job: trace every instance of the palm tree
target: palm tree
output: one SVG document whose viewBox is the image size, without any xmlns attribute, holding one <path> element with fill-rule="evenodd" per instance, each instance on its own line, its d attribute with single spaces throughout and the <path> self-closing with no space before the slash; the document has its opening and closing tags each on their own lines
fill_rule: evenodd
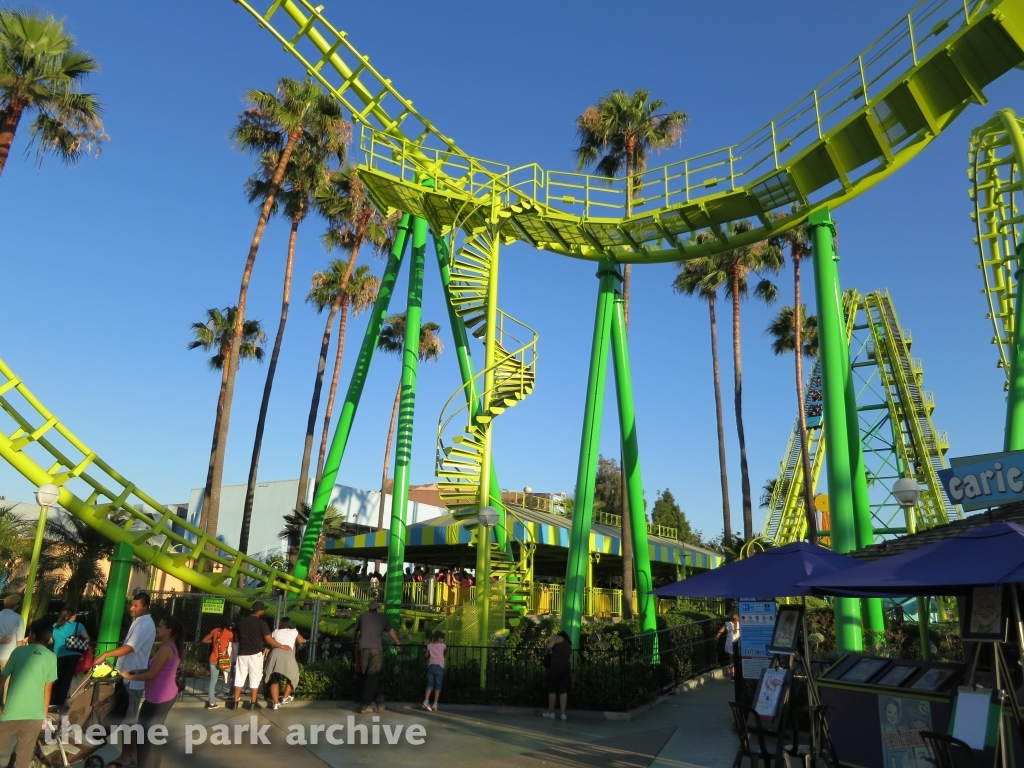
<svg viewBox="0 0 1024 768">
<path fill-rule="evenodd" d="M 236 307 L 226 307 L 223 309 L 211 308 L 206 311 L 206 321 L 193 323 L 190 327 L 193 339 L 186 347 L 191 350 L 196 349 L 215 353 L 207 360 L 210 369 L 222 372 L 222 382 L 225 360 L 231 355 L 233 336 L 237 312 Z M 241 359 L 262 362 L 264 355 L 263 345 L 267 339 L 259 320 L 246 320 L 244 328 L 244 342 L 239 350 Z M 225 392 L 222 385 L 219 394 L 215 416 L 213 441 L 215 445 L 220 442 L 218 432 L 222 424 L 220 416 L 224 411 L 224 402 Z M 201 524 L 204 531 L 214 531 L 217 529 L 208 527 L 207 509 L 204 505 L 201 509 Z"/>
<path fill-rule="evenodd" d="M 728 277 L 712 257 L 705 257 L 680 264 L 680 270 L 673 283 L 674 292 L 690 296 L 697 295 L 708 304 L 710 325 L 714 388 L 722 502 L 723 524 L 723 545 L 728 548 L 731 544 L 731 515 L 728 482 L 724 425 L 717 337 L 716 304 L 719 290 Z M 697 234 L 697 242 L 705 242 L 712 237 L 711 233 L 705 231 Z"/>
<path fill-rule="evenodd" d="M 362 265 L 353 272 L 344 291 L 339 312 L 340 316 L 338 335 L 333 373 L 326 404 L 315 479 L 315 485 L 319 486 L 323 471 L 327 448 L 329 431 L 342 363 L 347 322 L 350 308 L 353 317 L 372 307 L 376 300 L 381 281 L 371 273 L 369 266 Z"/>
<path fill-rule="evenodd" d="M 802 357 L 809 353 L 795 354 L 795 373 L 798 408 L 798 422 L 804 482 L 804 499 L 809 538 L 812 543 L 818 544 L 817 526 L 813 501 L 813 481 L 807 440 L 806 409 L 804 398 Z M 801 290 L 801 261 L 811 254 L 811 237 L 806 224 L 802 223 L 779 235 L 778 239 L 782 246 L 789 248 L 794 280 L 794 306 L 803 309 Z M 790 350 L 806 348 L 802 339 L 803 325 L 812 318 L 808 317 L 803 323 L 794 323 L 791 313 L 790 324 L 793 335 L 793 345 Z M 817 354 L 817 331 L 815 318 L 814 356 Z M 786 214 L 777 214 L 776 219 L 786 219 Z"/>
<path fill-rule="evenodd" d="M 794 352 L 800 342 L 802 353 L 796 357 L 816 358 L 818 354 L 818 333 L 816 316 L 806 314 L 806 306 L 802 306 L 800 315 L 803 322 L 794 323 L 794 308 L 784 305 L 770 322 L 763 335 L 771 337 L 773 354 L 780 355 Z M 818 543 L 817 523 L 815 515 L 812 472 L 808 448 L 806 420 L 806 411 L 802 385 L 798 391 L 798 427 L 803 477 L 803 493 L 809 540 L 814 544 Z M 797 375 L 803 380 L 802 360 L 797 366 Z"/>
<path fill-rule="evenodd" d="M 345 299 L 347 285 L 350 278 L 354 259 L 348 261 L 332 260 L 327 269 L 314 273 L 306 301 L 314 306 L 318 314 L 329 308 L 328 315 L 321 341 L 317 369 L 307 422 L 296 500 L 294 510 L 300 510 L 305 502 L 308 473 L 327 357 L 335 318 Z"/>
<path fill-rule="evenodd" d="M 0 175 L 4 170 L 18 127 L 27 113 L 35 112 L 30 128 L 32 142 L 38 141 L 38 160 L 47 152 L 55 153 L 67 165 L 74 165 L 82 156 L 98 150 L 106 137 L 101 119 L 102 107 L 95 95 L 81 93 L 82 80 L 99 69 L 98 63 L 87 53 L 75 47 L 75 38 L 64 29 L 62 22 L 51 15 L 13 9 L 0 9 Z"/>
<path fill-rule="evenodd" d="M 106 576 L 101 564 L 113 554 L 115 543 L 92 528 L 83 521 L 61 509 L 46 521 L 45 536 L 45 548 L 40 561 L 40 572 L 45 574 L 45 589 L 52 594 L 61 594 L 67 607 L 74 608 L 81 597 L 90 591 L 101 593 L 106 590 Z M 124 525 L 130 520 L 128 514 L 119 509 L 110 519 L 117 524 Z M 141 562 L 133 559 L 133 569 L 140 570 L 144 568 Z"/>
<path fill-rule="evenodd" d="M 193 323 L 190 327 L 194 338 L 187 346 L 188 350 L 199 349 L 208 352 L 214 349 L 214 353 L 208 360 L 209 367 L 213 370 L 222 370 L 226 356 L 230 353 L 236 311 L 236 307 L 225 307 L 224 309 L 212 308 L 206 310 L 207 317 L 206 321 Z M 248 320 L 245 324 L 244 343 L 241 349 L 241 359 L 262 362 L 264 355 L 263 345 L 267 339 L 259 320 Z"/>
<path fill-rule="evenodd" d="M 29 543 L 33 534 L 32 527 L 28 521 L 22 519 L 15 514 L 16 504 L 12 503 L 0 503 L 0 589 L 6 589 L 14 574 L 21 565 L 29 559 L 31 549 Z M 0 495 L 0 502 L 4 502 L 4 497 Z"/>
<path fill-rule="evenodd" d="M 777 273 L 783 265 L 781 249 L 776 241 L 768 240 L 726 251 L 714 257 L 720 268 L 727 274 L 726 293 L 732 299 L 733 324 L 734 401 L 741 467 L 741 482 L 743 509 L 744 540 L 749 541 L 753 535 L 752 501 L 746 451 L 745 435 L 742 414 L 742 367 L 740 333 L 740 314 L 741 300 L 748 295 L 747 286 L 748 276 L 752 274 L 759 278 L 753 292 L 754 296 L 770 305 L 777 297 L 777 287 L 769 280 L 759 277 L 762 271 Z M 750 231 L 752 225 L 747 221 L 741 221 L 729 226 L 729 235 Z"/>
<path fill-rule="evenodd" d="M 293 567 L 297 559 L 299 549 L 311 512 L 311 505 L 303 503 L 298 509 L 284 515 L 283 520 L 286 526 L 278 533 L 279 538 L 286 541 L 288 545 L 288 558 L 289 566 Z M 325 510 L 321 531 L 311 563 L 310 573 L 315 573 L 314 566 L 318 563 L 326 540 L 340 538 L 345 535 L 345 517 L 335 505 L 328 505 Z"/>
<path fill-rule="evenodd" d="M 325 154 L 327 150 L 319 136 L 301 138 L 296 146 L 284 177 L 278 197 L 283 201 L 285 214 L 290 222 L 280 319 L 267 372 L 256 429 L 245 498 L 238 547 L 244 554 L 247 550 L 258 470 L 267 413 L 289 311 L 293 263 L 299 227 L 311 210 L 313 197 L 327 181 L 328 169 Z M 247 184 L 249 203 L 263 202 L 272 189 L 272 173 L 278 165 L 280 152 L 270 149 L 262 157 L 262 171 L 251 177 Z"/>
<path fill-rule="evenodd" d="M 406 313 L 401 313 L 387 317 L 378 339 L 377 348 L 383 352 L 400 356 L 404 355 L 404 347 L 406 332 Z M 384 507 L 388 481 L 390 455 L 402 392 L 402 381 L 400 375 L 393 407 L 389 428 L 383 465 L 382 482 L 377 530 L 383 530 Z M 421 323 L 420 329 L 418 358 L 420 362 L 437 362 L 443 349 L 443 343 L 439 335 L 441 326 L 433 322 Z"/>
<path fill-rule="evenodd" d="M 372 244 L 375 256 L 385 256 L 391 249 L 399 214 L 388 217 L 383 216 L 369 198 L 365 187 L 352 167 L 333 173 L 329 183 L 321 189 L 316 201 L 319 212 L 328 220 L 329 226 L 322 240 L 329 253 L 338 247 L 349 254 L 348 266 L 340 285 L 342 302 L 335 365 L 325 413 L 315 481 L 319 486 L 326 454 L 327 440 L 346 339 L 347 310 L 350 305 L 354 317 L 374 303 L 380 282 L 370 274 L 368 269 L 360 267 L 358 280 L 353 284 L 353 269 L 361 247 L 366 243 Z"/>
<path fill-rule="evenodd" d="M 296 145 L 303 136 L 312 136 L 332 147 L 332 153 L 343 163 L 352 128 L 342 118 L 339 104 L 310 79 L 301 82 L 282 77 L 275 94 L 253 90 L 248 95 L 250 106 L 243 113 L 231 133 L 232 140 L 242 149 L 261 153 L 271 150 L 280 151 L 278 163 L 271 177 L 270 185 L 259 214 L 242 275 L 231 347 L 222 371 L 221 388 L 203 498 L 204 528 L 211 538 L 216 537 L 223 469 L 234 389 L 240 357 L 238 351 L 243 343 L 248 286 L 261 240 Z"/>
<path fill-rule="evenodd" d="M 802 322 L 799 329 L 794 326 L 794 311 L 792 306 L 782 306 L 769 323 L 763 335 L 770 338 L 773 353 L 777 355 L 792 353 L 796 347 L 796 339 L 800 338 L 803 356 L 809 358 L 816 358 L 818 354 L 818 334 L 817 317 L 813 315 L 806 315 L 807 309 L 805 304 L 801 309 Z"/>
<path fill-rule="evenodd" d="M 632 96 L 621 90 L 616 90 L 602 97 L 579 116 L 576 122 L 579 145 L 574 152 L 578 171 L 593 165 L 597 174 L 612 178 L 623 172 L 626 180 L 625 210 L 627 219 L 633 215 L 633 198 L 639 196 L 643 188 L 642 175 L 646 169 L 648 153 L 669 148 L 680 141 L 688 118 L 684 112 L 677 110 L 662 114 L 658 112 L 665 105 L 662 100 L 650 100 L 649 90 L 637 88 Z M 624 612 L 626 619 L 631 617 L 631 603 L 633 558 L 627 493 L 623 493 L 621 514 L 622 526 Z M 625 324 L 628 332 L 630 301 L 631 265 L 624 265 L 622 292 Z M 622 486 L 626 488 L 624 460 L 619 463 L 622 468 Z"/>
</svg>

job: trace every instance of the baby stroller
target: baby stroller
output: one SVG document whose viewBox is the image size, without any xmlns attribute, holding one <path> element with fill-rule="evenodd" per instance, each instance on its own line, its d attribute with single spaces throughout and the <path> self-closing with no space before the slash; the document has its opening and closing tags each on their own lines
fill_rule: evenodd
<svg viewBox="0 0 1024 768">
<path fill-rule="evenodd" d="M 73 690 L 69 697 L 69 708 L 66 715 L 68 731 L 66 744 L 62 738 L 63 719 L 52 729 L 41 731 L 30 768 L 68 768 L 74 763 L 84 763 L 84 768 L 103 768 L 104 762 L 95 752 L 106 743 L 106 735 L 100 744 L 93 744 L 85 738 L 85 732 L 92 725 L 102 725 L 107 735 L 111 726 L 120 723 L 125 711 L 117 693 L 117 684 L 121 677 L 107 665 L 100 665 Z M 80 744 L 76 730 L 72 736 L 71 725 L 81 728 L 82 736 Z"/>
</svg>

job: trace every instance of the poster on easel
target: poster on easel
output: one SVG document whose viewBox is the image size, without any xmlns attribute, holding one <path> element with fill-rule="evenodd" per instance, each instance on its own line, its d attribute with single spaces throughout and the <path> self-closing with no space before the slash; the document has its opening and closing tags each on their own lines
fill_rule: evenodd
<svg viewBox="0 0 1024 768">
<path fill-rule="evenodd" d="M 759 680 L 763 671 L 769 667 L 772 659 L 772 654 L 769 649 L 775 627 L 776 605 L 774 601 L 740 600 L 738 606 L 740 624 L 742 679 Z"/>
<path fill-rule="evenodd" d="M 921 737 L 921 731 L 930 731 L 932 727 L 931 703 L 923 700 L 887 695 L 878 695 L 878 703 L 884 768 L 935 768 L 929 760 L 930 754 Z"/>
</svg>

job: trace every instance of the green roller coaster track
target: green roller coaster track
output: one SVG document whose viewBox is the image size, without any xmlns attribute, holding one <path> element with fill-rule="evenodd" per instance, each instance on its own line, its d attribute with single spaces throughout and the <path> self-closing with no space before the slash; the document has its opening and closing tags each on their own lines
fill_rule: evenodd
<svg viewBox="0 0 1024 768">
<path fill-rule="evenodd" d="M 862 295 L 853 289 L 844 294 L 846 329 L 856 393 L 857 417 L 865 459 L 872 529 L 875 540 L 906 532 L 903 510 L 891 495 L 891 485 L 898 477 L 914 478 L 922 490 L 920 502 L 913 510 L 916 531 L 943 524 L 961 513 L 948 502 L 936 472 L 946 467 L 945 454 L 949 447 L 946 433 L 935 429 L 932 419 L 935 402 L 933 394 L 923 389 L 923 367 L 920 360 L 911 356 L 912 335 L 899 324 L 892 299 L 887 291 Z M 770 496 L 761 535 L 778 546 L 805 539 L 807 527 L 802 490 L 804 477 L 797 421 Z M 805 390 L 806 414 L 812 483 L 816 489 L 826 453 L 828 416 L 821 404 L 820 365 L 815 365 Z"/>
<path fill-rule="evenodd" d="M 924 0 L 843 68 L 740 143 L 645 172 L 627 217 L 625 181 L 525 166 L 514 168 L 470 156 L 432 125 L 309 0 L 264 0 L 262 11 L 246 0 L 236 0 L 345 106 L 362 129 L 360 173 L 378 206 L 406 213 L 401 240 L 388 264 L 314 504 L 295 575 L 286 574 L 233 550 L 175 516 L 102 461 L 41 404 L 7 366 L 0 361 L 0 406 L 13 423 L 0 434 L 0 455 L 34 484 L 54 483 L 61 487 L 59 504 L 105 536 L 130 548 L 137 557 L 200 589 L 244 598 L 278 588 L 303 596 L 345 599 L 303 579 L 337 473 L 373 352 L 373 339 L 387 310 L 407 240 L 411 240 L 410 338 L 406 338 L 399 448 L 411 446 L 416 366 L 413 309 L 419 306 L 428 225 L 433 233 L 464 382 L 443 418 L 438 440 L 438 473 L 452 508 L 464 511 L 495 500 L 496 476 L 490 458 L 492 419 L 530 393 L 535 383 L 536 335 L 497 309 L 499 246 L 519 239 L 545 251 L 599 262 L 600 281 L 567 578 L 566 627 L 577 633 L 603 394 L 611 346 L 636 552 L 642 626 L 653 628 L 653 615 L 644 597 L 649 580 L 639 458 L 620 285 L 622 264 L 676 261 L 733 249 L 809 219 L 812 227 L 832 227 L 827 211 L 869 189 L 917 155 L 971 103 L 985 103 L 984 87 L 1024 62 L 1024 5 L 1017 0 Z M 401 564 L 408 455 L 396 464 L 396 501 L 389 544 L 391 567 Z M 484 341 L 485 364 L 475 373 L 469 354 L 467 327 Z M 824 371 L 826 401 L 836 392 L 830 357 Z M 744 234 L 733 234 L 730 224 L 746 218 L 760 223 Z M 819 306 L 836 278 L 833 268 L 818 286 Z M 489 571 L 491 547 L 480 546 L 477 561 Z M 510 545 L 498 527 L 494 543 L 506 553 Z M 122 511 L 130 516 L 124 525 L 113 521 Z M 781 222 L 774 214 L 783 210 L 793 213 Z M 824 332 L 822 345 L 836 346 Z M 445 437 L 445 424 L 457 430 Z"/>
</svg>

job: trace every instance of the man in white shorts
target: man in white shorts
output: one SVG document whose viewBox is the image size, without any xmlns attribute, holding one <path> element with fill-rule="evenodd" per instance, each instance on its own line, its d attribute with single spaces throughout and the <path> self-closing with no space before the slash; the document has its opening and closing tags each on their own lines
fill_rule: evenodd
<svg viewBox="0 0 1024 768">
<path fill-rule="evenodd" d="M 263 617 L 267 606 L 261 601 L 257 601 L 253 604 L 251 613 L 237 621 L 238 650 L 234 683 L 233 698 L 227 705 L 229 709 L 235 709 L 239 702 L 241 692 L 247 681 L 251 696 L 249 708 L 256 711 L 261 708 L 258 702 L 258 689 L 263 679 L 263 654 L 264 646 L 292 651 L 291 647 L 283 645 L 274 640 L 269 626 Z"/>
</svg>

